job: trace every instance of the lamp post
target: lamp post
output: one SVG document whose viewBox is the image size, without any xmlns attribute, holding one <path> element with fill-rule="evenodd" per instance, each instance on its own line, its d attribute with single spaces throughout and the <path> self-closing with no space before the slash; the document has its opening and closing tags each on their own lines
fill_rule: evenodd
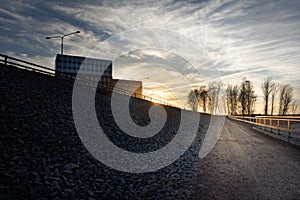
<svg viewBox="0 0 300 200">
<path fill-rule="evenodd" d="M 74 32 L 62 35 L 63 36 L 51 36 L 44 38 L 47 39 L 60 38 L 61 40 L 61 55 L 63 55 L 63 41 L 64 37 L 79 33 L 81 32 L 79 31 L 75 31 L 77 32 Z"/>
</svg>

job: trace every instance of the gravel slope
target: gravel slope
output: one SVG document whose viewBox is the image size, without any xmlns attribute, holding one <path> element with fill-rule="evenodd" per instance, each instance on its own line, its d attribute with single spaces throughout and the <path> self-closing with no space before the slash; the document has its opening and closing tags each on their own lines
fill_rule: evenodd
<svg viewBox="0 0 300 200">
<path fill-rule="evenodd" d="M 200 148 L 200 133 L 191 148 L 181 158 L 171 165 L 156 172 L 144 174 L 131 174 L 111 169 L 99 162 L 84 148 L 76 132 L 72 116 L 71 104 L 72 90 L 72 83 L 43 75 L 10 67 L 1 66 L 1 127 L 0 164 L 1 180 L 0 189 L 1 199 L 23 199 L 50 198 L 61 199 L 116 198 L 127 199 L 131 198 L 142 199 L 172 198 L 182 199 L 186 197 L 186 192 L 179 189 L 185 187 L 186 181 L 193 177 L 192 165 Z M 173 138 L 175 132 L 169 129 L 177 130 L 180 117 L 180 110 L 173 108 L 165 107 L 168 117 L 166 124 L 161 133 L 146 139 L 139 139 L 122 134 L 115 125 L 111 117 L 111 112 L 109 108 L 109 100 L 110 94 L 101 92 L 97 95 L 98 108 L 98 118 L 101 125 L 108 130 L 107 135 L 116 145 L 128 150 L 136 152 L 147 152 L 161 148 Z M 139 124 L 144 125 L 149 123 L 148 110 L 152 104 L 149 102 L 133 98 L 130 105 L 132 118 Z M 205 116 L 201 119 L 208 121 L 209 117 Z M 206 128 L 201 125 L 203 134 Z"/>
</svg>

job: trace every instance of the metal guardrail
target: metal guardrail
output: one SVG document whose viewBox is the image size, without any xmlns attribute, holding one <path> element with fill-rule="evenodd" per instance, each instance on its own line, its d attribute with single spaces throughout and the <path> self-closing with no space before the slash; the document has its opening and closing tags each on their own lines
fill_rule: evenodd
<svg viewBox="0 0 300 200">
<path fill-rule="evenodd" d="M 54 76 L 55 74 L 55 70 L 50 68 L 39 65 L 26 61 L 22 60 L 12 57 L 6 55 L 0 54 L 1 60 L 4 65 L 9 65 L 20 68 L 41 73 L 50 75 Z"/>
<path fill-rule="evenodd" d="M 52 76 L 54 76 L 57 71 L 54 69 L 43 66 L 33 63 L 16 58 L 9 56 L 1 54 L 0 55 L 0 62 L 1 62 L 5 65 L 7 65 L 23 69 L 40 73 Z M 124 95 L 133 96 L 133 97 L 142 99 L 165 105 L 176 108 L 180 108 L 179 107 L 169 103 L 164 100 L 159 98 L 155 98 L 138 93 L 133 93 L 130 91 L 104 84 L 98 83 L 97 86 L 112 92 L 117 92 Z M 87 79 L 80 78 L 80 80 L 79 81 L 89 86 L 93 86 L 95 85 L 95 81 Z M 65 80 L 69 80 L 74 81 L 75 77 L 69 76 L 56 76 Z"/>
<path fill-rule="evenodd" d="M 295 133 L 300 134 L 300 117 L 296 116 L 295 115 L 293 119 L 293 116 L 258 116 L 254 117 L 238 116 L 227 116 L 230 118 L 235 120 L 244 122 L 262 127 L 267 128 L 269 128 L 271 132 L 275 130 L 279 131 L 276 133 L 280 134 L 280 131 L 284 131 L 288 133 L 288 137 L 291 137 L 291 133 Z"/>
<path fill-rule="evenodd" d="M 300 116 L 292 116 L 286 115 L 288 116 L 281 116 L 274 115 L 270 116 L 255 116 L 258 118 L 267 118 L 265 117 L 270 118 L 274 118 L 289 119 L 300 119 Z"/>
</svg>

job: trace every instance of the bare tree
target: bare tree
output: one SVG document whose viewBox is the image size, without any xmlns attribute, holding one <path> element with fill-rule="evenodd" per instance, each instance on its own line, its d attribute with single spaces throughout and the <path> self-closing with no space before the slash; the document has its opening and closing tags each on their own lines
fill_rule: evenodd
<svg viewBox="0 0 300 200">
<path fill-rule="evenodd" d="M 243 80 L 239 89 L 239 94 L 238 99 L 241 105 L 241 112 L 244 117 L 247 107 L 247 89 L 246 80 L 244 77 Z"/>
<path fill-rule="evenodd" d="M 287 84 L 288 85 L 284 85 L 280 88 L 279 101 L 279 115 L 286 115 L 288 112 L 289 106 L 292 101 L 293 95 L 293 87 Z"/>
<path fill-rule="evenodd" d="M 194 111 L 196 111 L 198 110 L 198 106 L 202 107 L 203 111 L 203 112 L 207 112 L 207 105 L 210 99 L 208 95 L 208 89 L 207 91 L 206 86 L 200 86 L 199 89 L 195 89 L 190 91 L 188 95 L 188 102 L 187 102 L 191 107 Z"/>
<path fill-rule="evenodd" d="M 283 98 L 284 100 L 284 95 L 286 90 L 286 86 L 288 85 L 285 85 L 280 87 L 279 100 L 279 108 L 278 115 L 282 115 L 283 111 L 283 100 L 284 102 Z"/>
<path fill-rule="evenodd" d="M 273 115 L 274 111 L 274 109 L 275 97 L 280 87 L 280 84 L 278 83 L 273 83 L 271 90 L 271 115 Z"/>
<path fill-rule="evenodd" d="M 264 82 L 261 87 L 262 89 L 264 100 L 264 106 L 265 106 L 264 110 L 264 114 L 267 115 L 268 115 L 268 109 L 269 101 L 269 97 L 271 93 L 274 86 L 274 84 L 270 78 L 266 78 Z"/>
<path fill-rule="evenodd" d="M 208 89 L 207 91 L 206 86 L 200 86 L 199 90 L 197 91 L 199 91 L 197 97 L 198 95 L 198 98 L 202 104 L 203 112 L 206 112 L 206 108 L 208 99 Z"/>
<path fill-rule="evenodd" d="M 293 87 L 289 86 L 286 91 L 285 96 L 284 94 L 283 109 L 283 113 L 281 114 L 286 115 L 288 112 L 289 108 L 291 101 L 292 103 L 293 95 Z"/>
<path fill-rule="evenodd" d="M 191 90 L 188 95 L 188 102 L 187 102 L 191 107 L 193 111 L 197 111 L 198 109 L 198 99 L 197 97 L 198 93 L 198 89 L 193 89 L 195 90 Z"/>
<path fill-rule="evenodd" d="M 298 107 L 298 103 L 295 101 L 293 101 L 290 106 L 290 114 L 298 114 L 297 111 Z"/>
<path fill-rule="evenodd" d="M 254 88 L 250 81 L 246 81 L 247 83 L 247 113 L 249 116 L 255 112 L 255 104 L 257 97 L 255 94 Z"/>
<path fill-rule="evenodd" d="M 253 87 L 250 81 L 249 81 L 244 78 L 241 84 L 240 89 L 239 96 L 238 98 L 241 105 L 242 113 L 243 117 L 246 113 L 247 114 L 250 116 L 254 111 L 254 103 L 256 99 L 256 96 L 255 96 Z"/>
<path fill-rule="evenodd" d="M 227 89 L 226 90 L 226 96 L 227 104 L 228 114 L 232 115 L 236 115 L 237 113 L 238 96 L 238 87 L 237 85 L 233 86 L 232 85 L 228 85 Z"/>
<path fill-rule="evenodd" d="M 221 85 L 221 83 L 219 82 L 213 82 L 209 83 L 208 89 L 208 93 L 209 105 L 211 114 L 215 114 L 218 108 L 218 103 Z"/>
<path fill-rule="evenodd" d="M 227 109 L 228 115 L 233 115 L 233 109 L 232 107 L 233 101 L 231 97 L 233 96 L 231 96 L 232 92 L 232 85 L 228 85 L 226 91 L 226 97 Z"/>
<path fill-rule="evenodd" d="M 231 96 L 232 100 L 232 110 L 234 115 L 238 114 L 237 113 L 238 105 L 238 91 L 239 93 L 238 89 L 238 85 L 234 85 L 232 89 L 232 95 L 231 93 L 232 98 Z"/>
</svg>

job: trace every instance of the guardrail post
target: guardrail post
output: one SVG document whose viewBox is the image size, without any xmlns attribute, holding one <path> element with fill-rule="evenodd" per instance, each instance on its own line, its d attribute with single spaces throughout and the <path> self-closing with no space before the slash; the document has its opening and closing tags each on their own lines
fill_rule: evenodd
<svg viewBox="0 0 300 200">
<path fill-rule="evenodd" d="M 4 59 L 4 65 L 7 65 L 7 56 L 5 56 Z"/>
<path fill-rule="evenodd" d="M 269 119 L 270 126 L 274 125 L 272 123 L 272 118 L 269 118 Z M 272 127 L 270 127 L 270 131 L 272 134 L 273 130 L 272 132 Z"/>
<path fill-rule="evenodd" d="M 278 129 L 280 126 L 280 121 L 281 120 L 277 119 L 277 125 Z M 278 135 L 280 135 L 280 129 L 279 129 L 278 130 Z"/>
<path fill-rule="evenodd" d="M 288 118 L 288 138 L 291 138 L 290 125 L 290 120 Z"/>
<path fill-rule="evenodd" d="M 266 124 L 266 120 L 267 119 L 263 118 L 264 128 L 264 130 L 266 130 L 265 126 Z"/>
</svg>

